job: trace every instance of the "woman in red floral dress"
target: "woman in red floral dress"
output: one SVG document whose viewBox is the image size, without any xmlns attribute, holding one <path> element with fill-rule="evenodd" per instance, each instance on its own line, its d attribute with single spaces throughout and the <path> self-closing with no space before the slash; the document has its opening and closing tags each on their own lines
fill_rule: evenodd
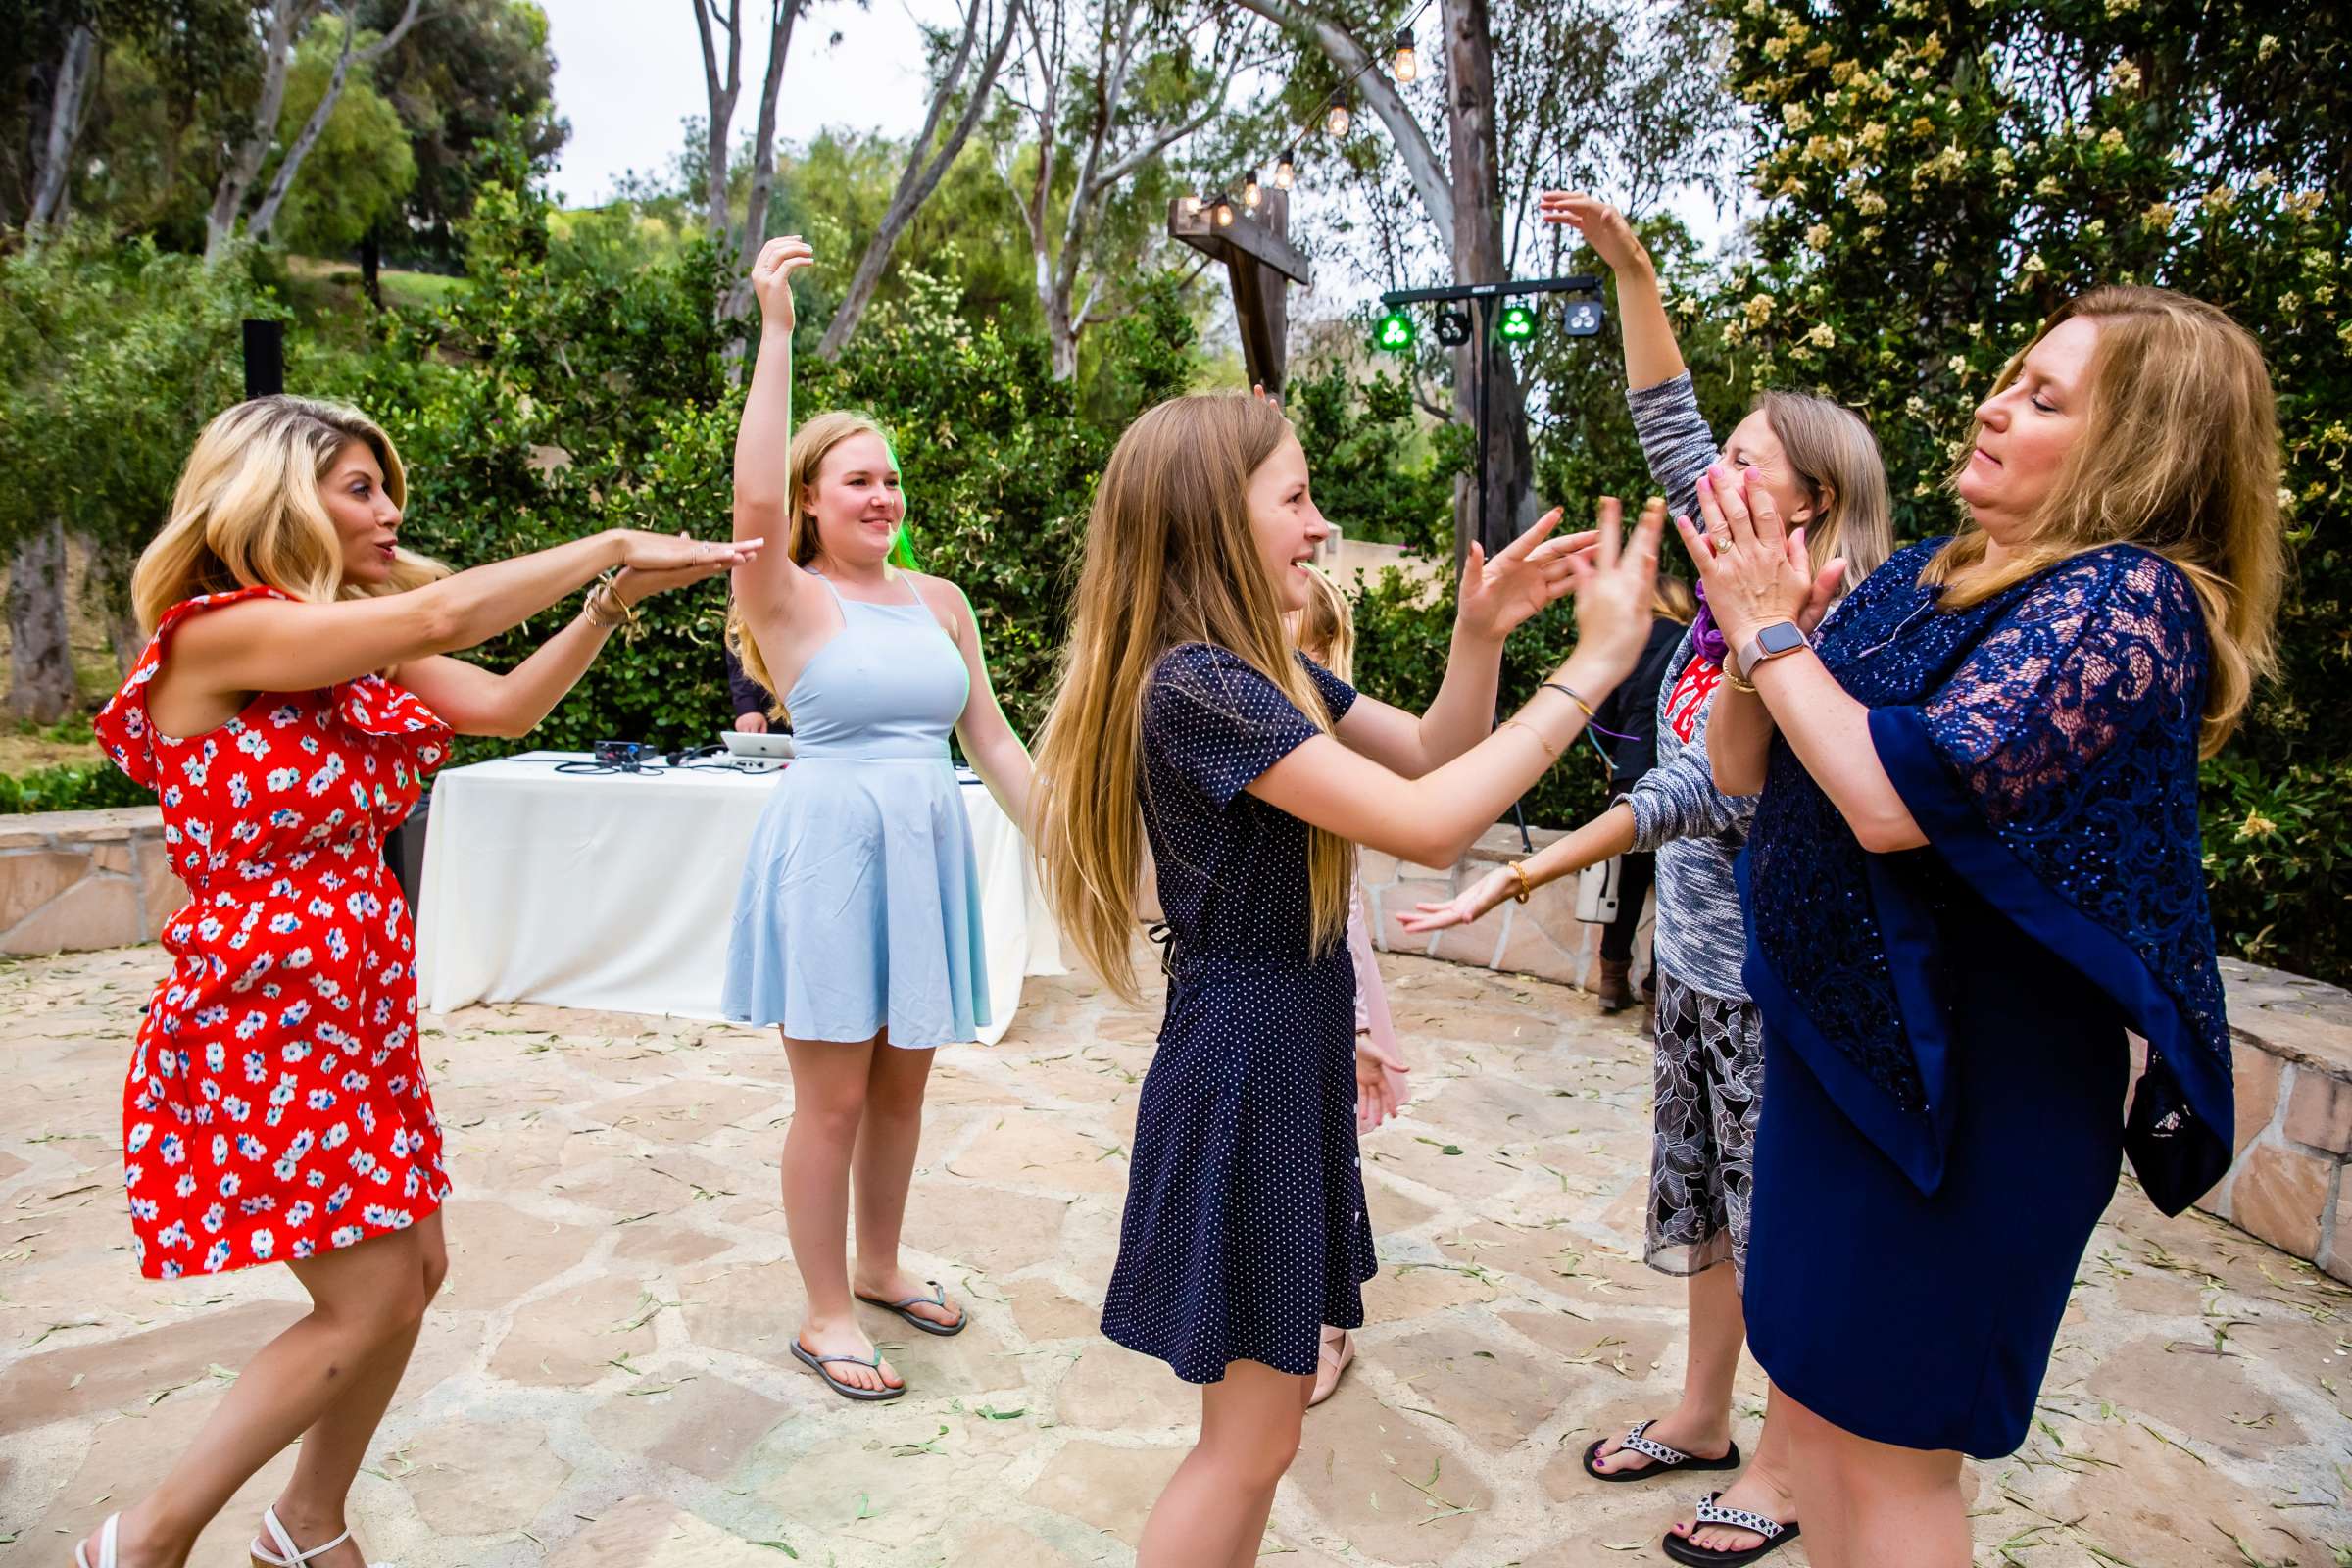
<svg viewBox="0 0 2352 1568">
<path fill-rule="evenodd" d="M 95 727 L 117 765 L 158 791 L 172 866 L 192 897 L 162 938 L 174 962 L 145 1010 L 124 1091 L 125 1181 L 142 1273 L 163 1279 L 284 1261 L 313 1298 L 313 1311 L 264 1348 L 235 1380 L 194 1445 L 154 1490 L 75 1549 L 83 1568 L 178 1568 L 204 1526 L 262 1464 L 299 1438 L 299 1461 L 251 1550 L 258 1565 L 364 1568 L 343 1523 L 344 1497 L 400 1377 L 446 1264 L 438 1209 L 450 1187 L 418 1051 L 412 920 L 382 848 L 458 732 L 520 736 L 552 710 L 644 594 L 707 578 L 756 556 L 759 547 L 617 530 L 456 574 L 397 547 L 406 478 L 389 437 L 353 409 L 274 396 L 242 403 L 212 421 L 188 459 L 168 519 L 137 564 L 131 595 L 153 641 Z M 538 614 L 612 568 L 569 624 L 504 675 L 448 657 Z"/>
</svg>

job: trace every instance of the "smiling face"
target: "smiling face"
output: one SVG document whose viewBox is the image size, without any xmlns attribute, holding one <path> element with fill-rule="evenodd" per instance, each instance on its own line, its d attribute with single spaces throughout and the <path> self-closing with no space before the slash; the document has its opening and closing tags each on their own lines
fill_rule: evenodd
<svg viewBox="0 0 2352 1568">
<path fill-rule="evenodd" d="M 2024 542 L 2036 510 L 2047 497 L 2082 430 L 2098 335 L 2095 319 L 2076 316 L 2058 324 L 2029 351 L 2012 381 L 1977 408 L 1977 443 L 1954 487 L 1975 520 L 1995 543 L 2008 549 Z"/>
<path fill-rule="evenodd" d="M 887 560 L 905 516 L 905 500 L 898 468 L 886 442 L 872 431 L 860 431 L 838 442 L 823 456 L 804 504 L 814 519 L 820 551 L 846 565 L 871 567 Z"/>
<path fill-rule="evenodd" d="M 1767 489 L 1784 524 L 1789 526 L 1811 519 L 1815 502 L 1810 486 L 1795 472 L 1764 410 L 1760 408 L 1750 412 L 1732 432 L 1723 449 L 1723 461 L 1737 470 L 1754 470 Z"/>
<path fill-rule="evenodd" d="M 367 587 L 381 586 L 392 578 L 396 564 L 396 540 L 403 514 L 386 490 L 381 465 L 368 443 L 353 440 L 338 452 L 319 483 L 321 498 L 341 548 L 343 581 Z"/>
<path fill-rule="evenodd" d="M 1244 496 L 1251 530 L 1283 613 L 1291 614 L 1305 609 L 1315 588 L 1308 576 L 1312 555 L 1332 531 L 1314 504 L 1309 490 L 1307 461 L 1296 434 L 1286 433 L 1277 448 L 1250 473 Z"/>
</svg>

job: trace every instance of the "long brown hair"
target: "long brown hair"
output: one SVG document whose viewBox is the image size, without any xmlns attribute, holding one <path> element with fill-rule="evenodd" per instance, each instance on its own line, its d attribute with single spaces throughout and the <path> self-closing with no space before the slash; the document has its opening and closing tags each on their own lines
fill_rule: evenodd
<svg viewBox="0 0 2352 1568">
<path fill-rule="evenodd" d="M 1999 571 L 1980 571 L 1988 540 L 1973 520 L 1922 569 L 1921 582 L 1947 584 L 1942 602 L 1953 609 L 1976 604 L 2056 564 L 2113 544 L 2132 544 L 2163 557 L 2182 572 L 2198 595 L 2211 647 L 2211 674 L 2200 740 L 2206 757 L 2226 744 L 2250 697 L 2253 682 L 2275 665 L 2274 619 L 2284 568 L 2278 499 L 2280 461 L 2275 398 L 2264 357 L 2253 337 L 2216 306 L 2169 290 L 2140 286 L 2090 289 L 2062 306 L 2004 368 L 1989 394 L 1996 397 L 2015 382 L 2032 348 L 2067 319 L 2089 318 L 2098 326 L 2087 381 L 2082 429 L 2030 521 L 2026 541 Z M 1964 453 L 1949 478 L 1955 484 L 1968 460 Z"/>
<path fill-rule="evenodd" d="M 1893 549 L 1891 506 L 1883 458 L 1874 435 L 1859 415 L 1838 403 L 1814 395 L 1777 390 L 1761 393 L 1753 404 L 1766 417 L 1796 478 L 1812 493 L 1815 514 L 1805 523 L 1808 556 L 1817 571 L 1841 555 L 1847 561 L 1839 591 L 1851 588 L 1887 560 Z"/>
<path fill-rule="evenodd" d="M 1138 792 L 1143 776 L 1141 726 L 1146 688 L 1161 656 L 1182 643 L 1213 644 L 1243 659 L 1286 693 L 1311 723 L 1329 728 L 1323 703 L 1293 652 L 1274 584 L 1263 569 L 1245 502 L 1249 478 L 1289 434 L 1289 423 L 1272 404 L 1239 393 L 1178 397 L 1146 412 L 1121 436 L 1094 496 L 1069 639 L 1038 747 L 1032 839 L 1059 926 L 1105 984 L 1124 999 L 1137 996 L 1130 949 L 1145 838 Z M 1350 843 L 1315 828 L 1309 841 L 1310 938 L 1318 951 L 1343 941 L 1355 855 Z"/>
<path fill-rule="evenodd" d="M 1355 635 L 1351 611 L 1343 588 L 1323 569 L 1310 566 L 1307 571 L 1311 589 L 1307 606 L 1298 614 L 1297 642 L 1298 649 L 1343 680 L 1352 683 Z"/>
<path fill-rule="evenodd" d="M 398 508 L 406 505 L 405 468 L 388 433 L 359 411 L 341 403 L 276 394 L 240 403 L 217 416 L 201 433 L 181 472 L 167 518 L 131 572 L 130 596 L 141 629 L 150 634 L 171 607 L 192 598 L 256 586 L 270 586 L 297 599 L 320 603 L 406 591 L 447 575 L 448 567 L 404 549 L 396 549 L 393 572 L 380 586 L 348 583 L 343 576 L 343 546 L 320 491 L 321 482 L 343 453 L 355 443 L 368 446 L 382 470 L 384 492 Z"/>
</svg>

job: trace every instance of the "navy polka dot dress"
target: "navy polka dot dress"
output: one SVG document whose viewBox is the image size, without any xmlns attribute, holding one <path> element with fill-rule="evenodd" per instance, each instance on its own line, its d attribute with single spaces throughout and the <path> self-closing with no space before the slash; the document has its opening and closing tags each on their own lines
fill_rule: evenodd
<svg viewBox="0 0 2352 1568">
<path fill-rule="evenodd" d="M 1309 953 L 1308 826 L 1244 793 L 1247 785 L 1318 731 L 1274 683 L 1226 649 L 1187 643 L 1162 656 L 1144 697 L 1142 803 L 1170 933 L 1167 1008 L 1154 1060 L 1143 1084 L 1118 1259 L 1106 1295 L 1102 1331 L 1114 1342 L 1164 1360 L 1187 1382 L 1217 1382 L 1235 1359 L 1303 1376 L 1315 1372 L 1320 1324 L 1355 1328 L 1363 1322 L 1361 1284 L 1377 1270 L 1357 1155 L 1353 1060 L 1354 976 L 1345 943 Z M 1304 660 L 1335 724 L 1355 699 L 1352 688 Z"/>
</svg>

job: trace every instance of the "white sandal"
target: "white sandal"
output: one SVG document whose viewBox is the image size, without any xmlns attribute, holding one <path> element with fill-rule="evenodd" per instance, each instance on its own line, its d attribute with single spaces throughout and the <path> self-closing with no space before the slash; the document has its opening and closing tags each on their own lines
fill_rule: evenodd
<svg viewBox="0 0 2352 1568">
<path fill-rule="evenodd" d="M 84 1543 L 76 1542 L 74 1548 L 74 1562 L 77 1568 L 117 1568 L 118 1544 L 120 1513 L 107 1516 L 98 1531 L 99 1553 L 96 1563 L 91 1563 L 84 1550 Z"/>
<path fill-rule="evenodd" d="M 268 1545 L 258 1539 L 249 1545 L 249 1556 L 255 1568 L 306 1568 L 311 1560 L 332 1550 L 352 1537 L 348 1528 L 330 1541 L 306 1550 L 298 1547 L 275 1514 L 272 1505 L 265 1509 L 262 1522 L 270 1541 Z M 97 1568 L 114 1568 L 111 1559 Z"/>
</svg>

